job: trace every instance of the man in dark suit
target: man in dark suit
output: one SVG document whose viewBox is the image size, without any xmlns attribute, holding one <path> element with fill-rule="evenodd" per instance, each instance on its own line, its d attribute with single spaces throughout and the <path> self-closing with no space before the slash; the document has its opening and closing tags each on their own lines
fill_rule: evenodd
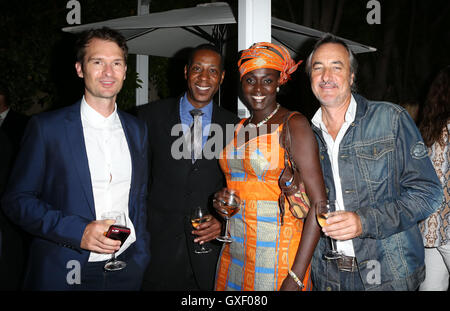
<svg viewBox="0 0 450 311">
<path fill-rule="evenodd" d="M 10 181 L 3 198 L 3 210 L 12 220 L 33 235 L 25 281 L 25 289 L 42 290 L 135 290 L 140 289 L 142 277 L 149 260 L 149 237 L 146 228 L 146 212 L 145 203 L 148 176 L 147 167 L 147 132 L 146 125 L 132 116 L 118 110 L 115 101 L 126 75 L 127 48 L 125 38 L 115 31 L 105 28 L 84 32 L 77 43 L 78 52 L 75 66 L 78 76 L 84 79 L 85 91 L 82 100 L 71 106 L 54 111 L 40 114 L 31 119 L 25 132 L 22 146 L 11 175 Z M 122 246 L 120 241 L 107 238 L 104 234 L 115 220 L 101 220 L 101 214 L 112 210 L 123 212 L 132 233 Z M 103 267 L 114 252 L 127 264 L 126 268 L 115 272 L 104 271 Z"/>
<path fill-rule="evenodd" d="M 225 185 L 224 177 L 218 164 L 217 156 L 210 154 L 220 152 L 226 143 L 225 130 L 227 124 L 232 126 L 239 121 L 236 116 L 213 103 L 212 99 L 222 83 L 225 74 L 221 56 L 217 49 L 210 45 L 203 45 L 194 49 L 184 70 L 188 90 L 182 97 L 162 100 L 139 107 L 138 116 L 147 122 L 149 129 L 150 184 L 148 205 L 149 229 L 152 237 L 151 246 L 152 259 L 144 278 L 143 290 L 212 290 L 214 285 L 215 269 L 221 246 L 215 239 L 221 232 L 221 222 L 214 217 L 209 221 L 200 225 L 197 230 L 193 230 L 189 217 L 191 210 L 198 205 L 210 208 L 213 194 Z M 202 132 L 200 153 L 192 157 L 189 144 L 187 153 L 181 147 L 195 119 L 192 113 L 200 109 Z M 206 254 L 195 254 L 194 249 L 196 242 L 207 244 L 212 251 Z M 184 125 L 185 131 L 179 130 Z"/>
</svg>

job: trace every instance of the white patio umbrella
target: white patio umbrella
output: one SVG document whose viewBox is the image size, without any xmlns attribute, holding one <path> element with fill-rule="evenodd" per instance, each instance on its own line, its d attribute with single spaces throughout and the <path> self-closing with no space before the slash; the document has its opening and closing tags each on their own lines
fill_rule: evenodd
<svg viewBox="0 0 450 311">
<path fill-rule="evenodd" d="M 106 26 L 119 31 L 126 37 L 130 53 L 135 54 L 172 57 L 179 51 L 184 48 L 194 47 L 203 43 L 214 43 L 220 48 L 231 38 L 237 38 L 237 33 L 233 35 L 226 31 L 226 25 L 236 24 L 236 19 L 228 3 L 218 2 L 197 5 L 196 7 L 177 9 L 137 16 L 131 16 L 82 25 L 62 28 L 66 32 L 76 33 L 91 28 L 100 28 Z M 291 50 L 293 58 L 300 48 L 306 41 L 316 38 L 320 38 L 324 32 L 272 17 L 272 42 L 281 43 Z M 341 38 L 348 44 L 354 53 L 376 52 L 375 48 Z"/>
</svg>

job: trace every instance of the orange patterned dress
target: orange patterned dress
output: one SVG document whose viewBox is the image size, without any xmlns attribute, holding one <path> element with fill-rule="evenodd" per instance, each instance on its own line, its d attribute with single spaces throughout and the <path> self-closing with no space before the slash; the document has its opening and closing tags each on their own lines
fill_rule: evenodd
<svg viewBox="0 0 450 311">
<path fill-rule="evenodd" d="M 281 191 L 278 185 L 278 179 L 284 168 L 284 149 L 279 146 L 279 137 L 283 125 L 271 125 L 277 128 L 272 132 L 267 130 L 266 134 L 261 134 L 261 126 L 259 136 L 245 143 L 239 144 L 241 135 L 238 134 L 245 119 L 237 126 L 234 139 L 223 150 L 219 163 L 225 175 L 228 188 L 238 190 L 240 196 L 244 203 L 240 211 L 229 220 L 229 231 L 235 242 L 224 244 L 218 263 L 216 275 L 216 290 L 263 291 L 272 291 L 279 290 L 293 263 L 301 237 L 303 221 L 292 216 L 287 207 L 285 213 L 283 226 L 281 226 L 280 212 L 278 202 Z M 305 286 L 304 290 L 311 290 L 310 273 L 309 266 L 304 281 Z"/>
</svg>

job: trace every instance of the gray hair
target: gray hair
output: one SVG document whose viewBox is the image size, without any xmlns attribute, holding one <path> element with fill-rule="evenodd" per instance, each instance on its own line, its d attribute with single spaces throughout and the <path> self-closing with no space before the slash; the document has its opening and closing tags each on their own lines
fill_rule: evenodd
<svg viewBox="0 0 450 311">
<path fill-rule="evenodd" d="M 326 33 L 320 40 L 316 42 L 312 51 L 307 58 L 305 66 L 305 70 L 309 77 L 311 77 L 312 63 L 311 65 L 313 55 L 319 47 L 323 45 L 328 43 L 339 44 L 343 46 L 347 51 L 349 55 L 350 70 L 350 74 L 354 74 L 354 79 L 351 88 L 352 92 L 356 92 L 357 87 L 355 82 L 358 65 L 357 61 L 354 54 L 346 43 L 341 39 L 333 35 L 334 34 Z"/>
</svg>

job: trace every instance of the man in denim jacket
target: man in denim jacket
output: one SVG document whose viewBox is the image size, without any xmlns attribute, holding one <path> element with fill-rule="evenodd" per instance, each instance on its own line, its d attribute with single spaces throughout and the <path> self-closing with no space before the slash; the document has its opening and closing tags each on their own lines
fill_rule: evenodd
<svg viewBox="0 0 450 311">
<path fill-rule="evenodd" d="M 370 101 L 352 92 L 356 70 L 356 61 L 347 45 L 332 35 L 327 35 L 318 42 L 307 61 L 307 71 L 310 76 L 312 90 L 322 106 L 311 120 L 319 144 L 320 158 L 329 200 L 336 200 L 339 212 L 327 220 L 327 225 L 322 228 L 324 234 L 319 241 L 312 262 L 313 283 L 316 290 L 416 290 L 424 278 L 424 247 L 417 223 L 438 209 L 442 201 L 442 189 L 419 132 L 406 110 L 391 103 Z M 341 254 L 339 259 L 325 259 L 324 255 L 330 248 L 330 238 L 335 239 L 337 250 Z"/>
</svg>

